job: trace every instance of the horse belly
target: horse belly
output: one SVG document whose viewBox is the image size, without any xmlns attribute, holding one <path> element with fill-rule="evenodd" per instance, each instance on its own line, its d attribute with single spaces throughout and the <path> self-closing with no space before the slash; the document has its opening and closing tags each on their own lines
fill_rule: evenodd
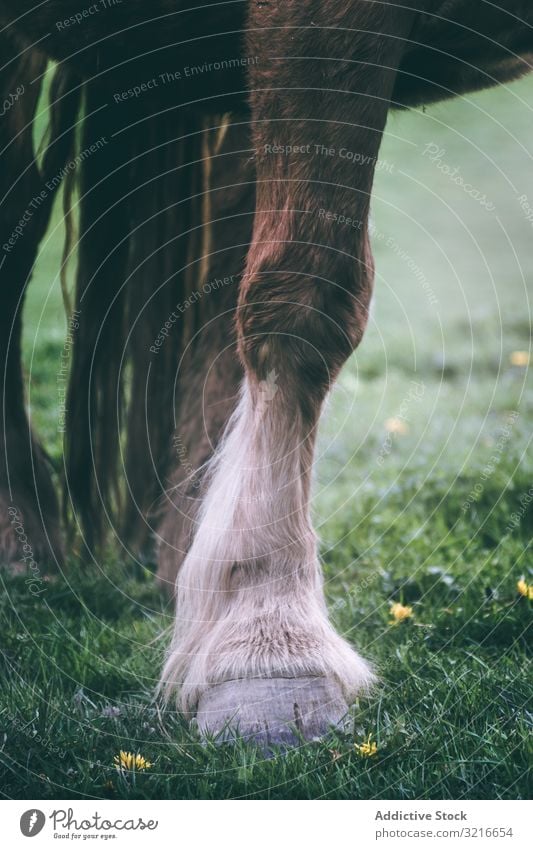
<svg viewBox="0 0 533 849">
<path fill-rule="evenodd" d="M 404 106 L 418 105 L 447 98 L 515 79 L 530 71 L 533 52 L 533 4 L 528 0 L 509 0 L 503 9 L 477 0 L 441 0 L 425 5 L 426 11 L 420 14 L 409 43 L 399 73 L 393 98 L 395 105 Z"/>
<path fill-rule="evenodd" d="M 251 57 L 243 57 L 244 3 L 233 3 L 210 6 L 207 14 L 199 0 L 91 0 L 53 0 L 37 6 L 33 0 L 0 0 L 0 22 L 24 43 L 35 45 L 50 58 L 68 64 L 86 78 L 98 77 L 110 92 L 119 94 L 140 88 L 149 90 L 153 100 L 163 107 L 168 103 L 202 101 L 204 111 L 222 111 L 216 98 L 225 97 L 224 108 L 229 108 L 228 92 L 232 93 L 230 100 L 244 100 L 246 69 Z"/>
</svg>

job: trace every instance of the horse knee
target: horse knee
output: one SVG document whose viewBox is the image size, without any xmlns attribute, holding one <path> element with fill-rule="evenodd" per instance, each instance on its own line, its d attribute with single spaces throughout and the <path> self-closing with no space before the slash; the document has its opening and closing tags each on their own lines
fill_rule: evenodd
<svg viewBox="0 0 533 849">
<path fill-rule="evenodd" d="M 332 262 L 327 250 L 321 254 L 316 252 L 311 263 L 308 258 L 299 263 L 290 256 L 279 260 L 270 268 L 266 265 L 247 274 L 242 288 L 237 318 L 240 354 L 250 377 L 263 382 L 273 371 L 282 372 L 294 398 L 294 383 L 307 394 L 324 396 L 345 362 L 360 342 L 366 326 L 373 282 L 372 262 L 368 251 L 362 251 L 359 258 L 337 258 Z"/>
</svg>

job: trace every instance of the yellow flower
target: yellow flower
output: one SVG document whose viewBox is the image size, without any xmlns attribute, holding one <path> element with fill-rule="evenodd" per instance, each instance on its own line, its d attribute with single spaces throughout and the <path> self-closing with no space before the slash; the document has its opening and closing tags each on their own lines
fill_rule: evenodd
<svg viewBox="0 0 533 849">
<path fill-rule="evenodd" d="M 529 352 L 525 351 L 513 351 L 510 356 L 510 361 L 513 366 L 524 367 L 528 366 L 530 361 L 530 356 Z"/>
<path fill-rule="evenodd" d="M 152 763 L 148 761 L 140 754 L 135 754 L 121 750 L 120 754 L 114 757 L 115 768 L 120 771 L 144 771 L 149 769 L 152 767 Z"/>
<path fill-rule="evenodd" d="M 407 424 L 400 418 L 396 417 L 392 417 L 385 421 L 385 428 L 389 433 L 401 435 L 405 435 L 409 432 L 409 428 Z"/>
<path fill-rule="evenodd" d="M 377 744 L 371 740 L 372 735 L 369 735 L 366 741 L 360 744 L 355 744 L 355 749 L 361 757 L 372 757 L 376 755 L 378 750 L 377 748 Z"/>
<path fill-rule="evenodd" d="M 392 617 L 391 624 L 396 624 L 408 619 L 413 616 L 413 611 L 411 606 L 405 606 L 400 603 L 392 603 L 390 610 Z"/>
<path fill-rule="evenodd" d="M 523 578 L 517 582 L 517 588 L 519 593 L 530 600 L 533 600 L 533 584 L 529 586 Z"/>
</svg>

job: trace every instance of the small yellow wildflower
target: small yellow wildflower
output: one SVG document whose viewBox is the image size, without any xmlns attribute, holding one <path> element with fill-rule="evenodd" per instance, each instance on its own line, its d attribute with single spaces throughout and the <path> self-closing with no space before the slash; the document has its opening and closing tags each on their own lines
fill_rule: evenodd
<svg viewBox="0 0 533 849">
<path fill-rule="evenodd" d="M 409 432 L 409 428 L 407 424 L 400 418 L 396 417 L 392 417 L 385 421 L 385 428 L 388 432 L 392 434 L 405 435 Z"/>
<path fill-rule="evenodd" d="M 372 735 L 369 735 L 366 741 L 360 744 L 355 744 L 355 749 L 361 757 L 372 757 L 376 755 L 378 750 L 376 742 L 371 740 Z"/>
<path fill-rule="evenodd" d="M 533 601 L 533 584 L 529 586 L 523 578 L 517 582 L 517 587 L 519 594 Z"/>
<path fill-rule="evenodd" d="M 393 618 L 391 621 L 391 624 L 396 624 L 408 619 L 413 616 L 413 610 L 411 606 L 405 606 L 400 603 L 393 603 L 391 606 L 390 611 Z"/>
<path fill-rule="evenodd" d="M 513 351 L 510 356 L 510 361 L 513 366 L 524 367 L 528 366 L 530 361 L 530 357 L 529 352 L 525 351 Z"/>
<path fill-rule="evenodd" d="M 119 754 L 114 757 L 114 763 L 117 770 L 122 771 L 144 771 L 149 769 L 152 767 L 152 763 L 148 761 L 140 754 L 135 754 L 121 750 Z"/>
</svg>

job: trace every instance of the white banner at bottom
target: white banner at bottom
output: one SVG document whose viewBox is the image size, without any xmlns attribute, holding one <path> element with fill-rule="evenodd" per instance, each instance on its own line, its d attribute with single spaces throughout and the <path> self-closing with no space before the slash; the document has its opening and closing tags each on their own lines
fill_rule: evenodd
<svg viewBox="0 0 533 849">
<path fill-rule="evenodd" d="M 130 847 L 182 847 L 230 849 L 328 849 L 336 844 L 344 849 L 365 849 L 369 847 L 423 849 L 434 847 L 505 847 L 509 849 L 529 849 L 533 844 L 531 806 L 526 802 L 505 801 L 415 802 L 380 801 L 149 801 L 4 801 L 0 803 L 2 845 L 9 848 L 30 845 L 36 848 L 76 844 L 123 849 Z"/>
</svg>

